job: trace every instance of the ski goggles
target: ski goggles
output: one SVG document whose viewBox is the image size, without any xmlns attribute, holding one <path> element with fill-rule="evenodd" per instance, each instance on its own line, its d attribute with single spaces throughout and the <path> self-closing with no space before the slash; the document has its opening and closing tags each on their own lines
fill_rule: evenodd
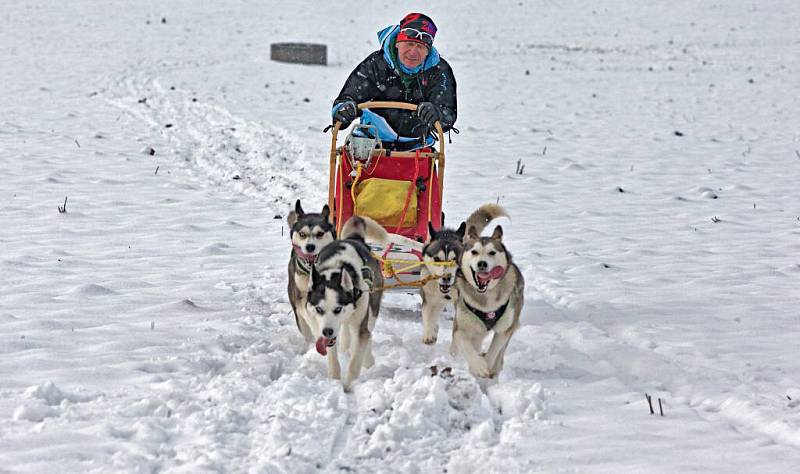
<svg viewBox="0 0 800 474">
<path fill-rule="evenodd" d="M 433 43 L 434 37 L 430 33 L 418 30 L 414 28 L 403 28 L 399 32 L 410 39 L 417 39 L 429 45 Z"/>
</svg>

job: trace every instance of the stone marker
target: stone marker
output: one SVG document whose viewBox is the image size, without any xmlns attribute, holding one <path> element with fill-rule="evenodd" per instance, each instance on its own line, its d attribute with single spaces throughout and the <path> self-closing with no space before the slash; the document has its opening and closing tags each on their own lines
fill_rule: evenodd
<svg viewBox="0 0 800 474">
<path fill-rule="evenodd" d="M 274 43 L 270 45 L 270 59 L 275 61 L 314 65 L 327 65 L 327 46 L 323 44 L 303 43 Z"/>
</svg>

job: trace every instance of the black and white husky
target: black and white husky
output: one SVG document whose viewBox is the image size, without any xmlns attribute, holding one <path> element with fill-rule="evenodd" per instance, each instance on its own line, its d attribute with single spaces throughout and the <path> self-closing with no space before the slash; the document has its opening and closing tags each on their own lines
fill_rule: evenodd
<svg viewBox="0 0 800 474">
<path fill-rule="evenodd" d="M 288 296 L 294 312 L 297 326 L 307 343 L 313 343 L 315 339 L 309 321 L 315 320 L 306 313 L 306 299 L 310 286 L 310 280 L 311 270 L 324 246 L 335 240 L 336 236 L 336 229 L 329 221 L 330 208 L 326 204 L 320 213 L 305 213 L 299 200 L 297 200 L 294 209 L 287 217 L 292 245 L 292 250 L 288 268 Z"/>
<path fill-rule="evenodd" d="M 341 378 L 341 370 L 338 358 L 338 347 L 350 351 L 350 361 L 342 382 L 345 391 L 350 391 L 354 382 L 358 377 L 362 367 L 369 368 L 375 363 L 372 353 L 372 334 L 381 304 L 383 279 L 379 263 L 371 254 L 366 240 L 384 244 L 390 242 L 389 234 L 376 222 L 366 217 L 354 216 L 347 221 L 341 231 L 341 240 L 335 240 L 321 250 L 311 271 L 311 285 L 305 303 L 313 336 L 316 340 L 316 350 L 328 359 L 328 376 L 335 379 Z"/>
<path fill-rule="evenodd" d="M 501 226 L 497 226 L 490 237 L 481 237 L 474 226 L 468 229 L 463 252 L 460 258 L 456 283 L 458 298 L 453 329 L 452 353 L 460 353 L 465 359 L 472 374 L 483 378 L 493 378 L 502 370 L 505 351 L 512 335 L 519 326 L 519 320 L 524 300 L 524 279 L 518 267 L 512 262 L 512 258 L 502 241 L 503 231 Z M 481 353 L 483 342 L 490 331 L 494 334 L 488 349 L 485 353 Z"/>
<path fill-rule="evenodd" d="M 473 212 L 466 221 L 462 223 L 458 229 L 442 228 L 437 232 L 429 222 L 429 238 L 422 250 L 423 260 L 425 264 L 421 270 L 421 278 L 425 279 L 431 276 L 437 277 L 426 282 L 422 289 L 422 308 L 423 330 L 422 343 L 427 344 L 432 344 L 436 342 L 438 337 L 438 322 L 439 316 L 447 303 L 455 303 L 457 299 L 457 291 L 455 284 L 457 267 L 456 263 L 463 252 L 463 241 L 467 228 L 474 228 L 479 235 L 490 221 L 502 216 L 508 216 L 504 208 L 494 204 L 485 204 Z M 454 262 L 452 266 L 446 265 L 448 261 Z"/>
</svg>

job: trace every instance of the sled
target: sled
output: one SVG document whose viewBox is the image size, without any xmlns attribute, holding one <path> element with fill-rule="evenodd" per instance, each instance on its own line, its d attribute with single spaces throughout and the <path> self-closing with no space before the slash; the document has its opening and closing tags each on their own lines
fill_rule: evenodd
<svg viewBox="0 0 800 474">
<path fill-rule="evenodd" d="M 333 129 L 330 157 L 330 166 L 328 204 L 331 210 L 330 218 L 339 234 L 344 223 L 353 215 L 367 216 L 380 223 L 392 238 L 392 243 L 386 247 L 370 243 L 374 257 L 380 262 L 384 278 L 383 290 L 408 291 L 426 284 L 420 273 L 423 263 L 421 249 L 428 236 L 429 222 L 436 231 L 440 229 L 442 222 L 442 186 L 445 166 L 444 135 L 440 122 L 435 122 L 435 130 L 438 137 L 438 151 L 431 146 L 412 151 L 398 151 L 385 148 L 373 125 L 354 125 L 341 146 L 336 146 L 341 123 L 335 122 Z M 376 102 L 359 103 L 358 109 L 394 108 L 416 111 L 417 105 L 399 102 Z M 442 265 L 454 265 L 454 262 L 437 262 Z"/>
</svg>

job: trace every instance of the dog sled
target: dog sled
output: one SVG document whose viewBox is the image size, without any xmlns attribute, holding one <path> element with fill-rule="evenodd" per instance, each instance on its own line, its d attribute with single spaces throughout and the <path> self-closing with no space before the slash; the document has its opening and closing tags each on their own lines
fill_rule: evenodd
<svg viewBox="0 0 800 474">
<path fill-rule="evenodd" d="M 353 215 L 367 216 L 380 223 L 393 239 L 386 247 L 371 243 L 372 253 L 380 263 L 384 279 L 383 290 L 408 291 L 423 286 L 430 277 L 421 277 L 421 271 L 424 264 L 421 250 L 429 235 L 429 227 L 439 231 L 443 221 L 442 208 L 442 188 L 445 166 L 444 134 L 440 123 L 436 121 L 435 130 L 438 137 L 438 150 L 429 145 L 410 151 L 398 151 L 385 147 L 375 126 L 355 124 L 340 147 L 337 143 L 341 122 L 336 122 L 333 127 L 331 147 L 328 204 L 331 210 L 330 219 L 339 234 L 344 223 Z M 360 110 L 388 108 L 416 111 L 417 105 L 398 102 L 367 102 L 357 105 Z M 454 266 L 456 262 L 427 262 L 428 265 Z"/>
</svg>

